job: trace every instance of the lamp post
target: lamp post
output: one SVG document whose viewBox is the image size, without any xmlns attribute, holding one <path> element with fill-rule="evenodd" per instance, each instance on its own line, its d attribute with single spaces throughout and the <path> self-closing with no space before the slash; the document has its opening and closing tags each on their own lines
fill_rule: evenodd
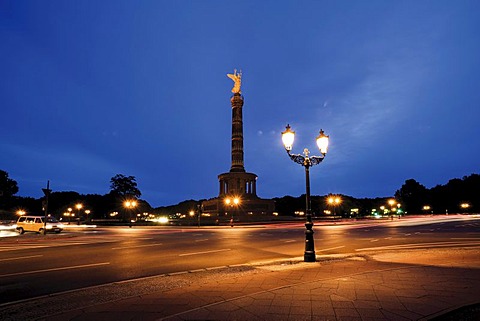
<svg viewBox="0 0 480 321">
<path fill-rule="evenodd" d="M 198 227 L 200 227 L 200 220 L 203 209 L 203 205 L 198 204 L 197 207 L 197 215 L 198 213 L 197 219 Z"/>
<path fill-rule="evenodd" d="M 83 207 L 83 204 L 79 203 L 74 206 L 77 208 L 78 212 L 78 219 L 77 217 L 78 221 L 77 223 L 79 226 L 80 222 L 80 211 Z"/>
<path fill-rule="evenodd" d="M 424 205 L 422 209 L 426 212 L 424 213 L 429 213 L 430 209 L 431 211 L 431 206 L 427 205 Z"/>
<path fill-rule="evenodd" d="M 239 202 L 240 204 L 240 199 L 237 197 L 230 198 L 228 196 L 224 201 L 226 205 L 232 207 L 231 214 L 230 224 L 232 228 L 234 225 L 234 219 L 233 208 L 234 206 L 238 208 Z"/>
<path fill-rule="evenodd" d="M 128 214 L 129 225 L 130 229 L 132 227 L 131 212 L 137 205 L 137 202 L 134 200 L 126 200 L 124 203 L 124 207 L 127 208 L 129 215 Z"/>
<path fill-rule="evenodd" d="M 399 203 L 394 199 L 389 199 L 387 202 L 390 207 L 389 213 L 390 211 L 390 217 L 392 221 L 394 217 L 394 215 L 398 213 L 398 217 L 400 217 L 400 210 L 401 204 Z"/>
<path fill-rule="evenodd" d="M 43 234 L 46 235 L 46 225 L 48 213 L 48 208 L 49 196 L 52 190 L 49 187 L 49 179 L 47 182 L 47 186 L 46 188 L 42 188 L 42 190 L 45 196 L 45 199 L 43 203 L 44 213 Z"/>
<path fill-rule="evenodd" d="M 336 206 L 338 206 L 341 202 L 341 198 L 338 196 L 329 196 L 327 200 L 330 205 L 333 206 L 334 212 L 334 219 L 336 216 Z"/>
<path fill-rule="evenodd" d="M 291 130 L 290 126 L 286 125 L 286 130 L 282 134 L 282 140 L 287 153 L 291 160 L 301 165 L 305 168 L 306 186 L 306 221 L 305 225 L 306 229 L 305 234 L 305 243 L 304 262 L 315 262 L 316 260 L 314 241 L 313 233 L 314 235 L 310 199 L 310 186 L 309 171 L 310 167 L 320 164 L 323 160 L 327 152 L 329 137 L 321 129 L 319 135 L 316 139 L 317 145 L 322 155 L 323 156 L 310 156 L 309 150 L 305 147 L 303 155 L 299 154 L 290 154 L 294 142 L 295 132 Z"/>
<path fill-rule="evenodd" d="M 86 217 L 86 221 L 88 224 L 89 213 L 90 215 L 91 211 L 87 209 L 88 210 L 85 210 Z"/>
<path fill-rule="evenodd" d="M 461 203 L 460 206 L 463 211 L 463 213 L 464 213 L 468 212 L 469 207 L 470 209 L 470 204 L 465 202 L 463 203 Z"/>
</svg>

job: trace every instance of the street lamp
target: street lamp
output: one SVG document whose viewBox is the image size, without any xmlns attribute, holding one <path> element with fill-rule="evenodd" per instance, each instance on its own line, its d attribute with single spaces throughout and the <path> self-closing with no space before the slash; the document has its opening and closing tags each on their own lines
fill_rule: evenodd
<svg viewBox="0 0 480 321">
<path fill-rule="evenodd" d="M 85 210 L 86 218 L 87 223 L 88 221 L 88 217 L 91 212 L 90 210 Z"/>
<path fill-rule="evenodd" d="M 341 202 L 341 198 L 338 196 L 329 196 L 327 200 L 330 205 L 333 206 L 334 210 L 334 218 L 336 215 L 336 206 L 338 206 Z"/>
<path fill-rule="evenodd" d="M 234 206 L 238 208 L 239 202 L 240 204 L 240 199 L 237 197 L 230 198 L 228 196 L 224 201 L 226 205 L 231 207 L 232 208 L 231 212 L 231 216 L 230 223 L 232 228 L 234 225 L 234 219 L 233 208 Z"/>
<path fill-rule="evenodd" d="M 400 218 L 402 212 L 404 212 L 401 209 L 401 204 L 399 203 L 394 199 L 388 199 L 387 204 L 389 205 L 390 209 L 386 209 L 385 212 L 386 213 L 390 213 L 390 217 L 392 221 L 394 219 L 394 215 L 398 214 L 398 218 Z"/>
<path fill-rule="evenodd" d="M 80 211 L 83 207 L 83 204 L 79 203 L 78 203 L 74 206 L 77 208 L 78 212 L 78 224 L 80 224 Z"/>
<path fill-rule="evenodd" d="M 389 199 L 388 202 L 388 203 L 392 208 L 396 203 L 397 202 L 393 199 Z"/>
<path fill-rule="evenodd" d="M 424 213 L 428 213 L 431 209 L 431 206 L 427 205 L 424 205 L 422 209 L 426 212 Z"/>
<path fill-rule="evenodd" d="M 305 147 L 303 155 L 299 154 L 290 154 L 294 142 L 295 132 L 291 130 L 290 126 L 286 125 L 286 130 L 282 134 L 282 140 L 287 153 L 291 160 L 301 165 L 305 168 L 306 186 L 306 221 L 305 225 L 306 229 L 305 234 L 305 243 L 304 262 L 315 262 L 316 260 L 314 241 L 313 233 L 314 235 L 310 199 L 310 186 L 309 171 L 310 167 L 320 164 L 326 155 L 329 141 L 329 136 L 324 134 L 323 130 L 320 130 L 320 133 L 316 140 L 317 145 L 322 155 L 323 156 L 309 156 L 309 150 Z"/>
<path fill-rule="evenodd" d="M 137 205 L 137 202 L 134 200 L 126 200 L 124 203 L 124 207 L 128 209 L 129 217 L 128 216 L 129 221 L 129 225 L 130 229 L 132 227 L 131 212 Z"/>
<path fill-rule="evenodd" d="M 198 216 L 197 219 L 198 227 L 200 227 L 200 220 L 203 209 L 203 205 L 197 204 L 197 212 Z"/>
<path fill-rule="evenodd" d="M 463 209 L 464 213 L 470 208 L 470 204 L 468 203 L 462 203 L 461 202 L 460 207 Z"/>
</svg>

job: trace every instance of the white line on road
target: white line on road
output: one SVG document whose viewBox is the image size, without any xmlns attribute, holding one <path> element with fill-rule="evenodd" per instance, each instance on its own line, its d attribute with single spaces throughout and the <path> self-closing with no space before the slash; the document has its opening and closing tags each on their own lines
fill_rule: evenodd
<svg viewBox="0 0 480 321">
<path fill-rule="evenodd" d="M 0 259 L 0 261 L 8 261 L 24 259 L 39 257 L 41 257 L 44 255 L 34 255 L 32 256 L 27 256 L 11 258 L 4 259 Z"/>
<path fill-rule="evenodd" d="M 198 255 L 211 253 L 227 251 L 229 251 L 232 249 L 221 249 L 219 250 L 214 250 L 210 251 L 198 252 L 189 253 L 179 254 L 179 256 L 185 256 Z"/>
<path fill-rule="evenodd" d="M 370 242 L 375 242 L 379 241 L 379 239 L 371 239 Z"/>
<path fill-rule="evenodd" d="M 284 243 L 289 243 L 296 242 L 296 240 L 285 240 Z"/>
<path fill-rule="evenodd" d="M 119 247 L 115 247 L 111 249 L 113 250 L 119 250 L 128 249 L 144 247 L 148 247 L 153 246 L 162 245 L 162 243 L 156 243 L 152 244 L 138 245 L 133 246 Z"/>
<path fill-rule="evenodd" d="M 49 272 L 65 270 L 75 269 L 92 267 L 105 265 L 109 265 L 111 263 L 109 262 L 104 262 L 102 263 L 98 263 L 82 265 L 64 267 L 48 269 L 39 270 L 22 272 L 13 273 L 5 274 L 0 275 L 0 278 L 5 277 L 15 276 L 40 273 L 47 272 Z"/>
</svg>

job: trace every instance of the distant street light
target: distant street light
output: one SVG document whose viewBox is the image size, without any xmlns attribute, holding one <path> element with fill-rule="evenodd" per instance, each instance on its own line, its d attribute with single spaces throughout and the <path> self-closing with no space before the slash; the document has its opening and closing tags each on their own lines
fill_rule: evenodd
<svg viewBox="0 0 480 321">
<path fill-rule="evenodd" d="M 424 213 L 429 213 L 431 209 L 431 206 L 427 205 L 424 205 L 422 209 L 424 209 L 422 210 L 426 212 Z"/>
<path fill-rule="evenodd" d="M 67 208 L 68 214 L 67 216 L 70 218 L 68 220 L 70 224 L 71 221 L 71 218 L 74 217 L 74 214 L 72 213 L 73 209 L 71 208 Z"/>
<path fill-rule="evenodd" d="M 399 203 L 394 199 L 389 199 L 387 202 L 390 207 L 390 209 L 386 211 L 391 212 L 390 216 L 393 221 L 394 216 L 397 212 L 398 210 L 398 214 L 400 218 L 401 212 L 401 208 L 400 210 L 401 204 Z"/>
<path fill-rule="evenodd" d="M 189 214 L 192 219 L 196 216 L 194 215 L 197 214 L 197 224 L 199 228 L 200 226 L 200 222 L 201 210 L 201 206 L 199 205 L 197 205 L 197 209 L 195 210 L 191 210 L 190 209 Z"/>
<path fill-rule="evenodd" d="M 17 215 L 22 216 L 26 214 L 26 211 L 25 211 L 21 209 L 19 210 L 17 210 L 16 213 Z"/>
<path fill-rule="evenodd" d="M 342 201 L 340 197 L 338 196 L 329 196 L 327 200 L 328 204 L 330 204 L 334 209 L 334 218 L 336 215 L 336 206 L 338 206 L 341 202 Z"/>
<path fill-rule="evenodd" d="M 234 213 L 233 207 L 235 206 L 237 210 L 240 203 L 240 198 L 236 197 L 230 198 L 231 197 L 227 197 L 224 201 L 226 205 L 232 207 L 231 214 L 230 224 L 232 228 L 234 225 L 234 216 L 233 211 Z"/>
<path fill-rule="evenodd" d="M 197 212 L 198 216 L 197 217 L 197 222 L 199 228 L 200 226 L 200 221 L 201 215 L 203 211 L 203 205 L 197 204 Z"/>
<path fill-rule="evenodd" d="M 305 225 L 306 229 L 305 234 L 305 243 L 304 262 L 315 262 L 316 260 L 314 241 L 313 233 L 314 235 L 310 199 L 310 186 L 309 171 L 310 167 L 320 164 L 326 155 L 329 141 L 329 136 L 324 134 L 323 130 L 320 130 L 320 135 L 315 139 L 322 156 L 309 156 L 310 152 L 306 147 L 303 154 L 290 154 L 294 142 L 295 132 L 291 130 L 290 126 L 286 125 L 286 130 L 282 134 L 282 140 L 287 153 L 291 160 L 301 165 L 305 168 L 306 186 L 306 221 Z"/>
<path fill-rule="evenodd" d="M 132 226 L 131 213 L 133 209 L 137 206 L 137 202 L 134 200 L 126 200 L 124 203 L 124 207 L 128 210 L 129 216 L 128 214 L 129 225 L 130 229 Z"/>
<path fill-rule="evenodd" d="M 87 223 L 88 221 L 89 214 L 92 212 L 89 210 L 85 210 L 86 218 Z"/>
<path fill-rule="evenodd" d="M 461 203 L 460 206 L 464 211 L 465 213 L 468 209 L 469 207 L 470 209 L 470 204 L 465 202 L 466 203 Z"/>
<path fill-rule="evenodd" d="M 78 224 L 80 224 L 80 211 L 83 207 L 83 204 L 79 203 L 78 203 L 74 206 L 77 208 L 78 212 Z"/>
</svg>

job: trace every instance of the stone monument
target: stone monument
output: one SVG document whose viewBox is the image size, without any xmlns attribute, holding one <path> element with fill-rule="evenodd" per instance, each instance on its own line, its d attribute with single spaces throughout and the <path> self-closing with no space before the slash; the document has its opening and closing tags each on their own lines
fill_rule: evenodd
<svg viewBox="0 0 480 321">
<path fill-rule="evenodd" d="M 233 212 L 238 215 L 272 215 L 274 210 L 274 200 L 261 199 L 257 195 L 257 190 L 256 186 L 257 174 L 246 172 L 244 165 L 243 116 L 243 109 L 244 101 L 241 92 L 241 86 L 242 72 L 235 70 L 233 74 L 226 75 L 235 82 L 232 91 L 233 95 L 230 100 L 232 111 L 231 155 L 231 166 L 229 172 L 218 175 L 219 185 L 219 194 L 217 198 L 211 199 L 203 202 L 202 207 L 204 213 L 221 216 Z M 239 200 L 238 204 L 232 205 L 229 200 L 235 198 Z"/>
</svg>

